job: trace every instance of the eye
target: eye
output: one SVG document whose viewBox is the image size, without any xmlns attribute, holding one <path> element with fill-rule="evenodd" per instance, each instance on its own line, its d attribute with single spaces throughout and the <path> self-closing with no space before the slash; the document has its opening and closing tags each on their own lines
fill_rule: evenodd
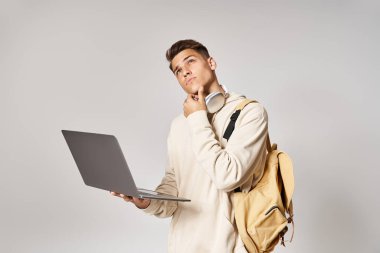
<svg viewBox="0 0 380 253">
<path fill-rule="evenodd" d="M 195 59 L 190 58 L 188 61 L 188 63 L 191 63 L 195 61 Z"/>
<path fill-rule="evenodd" d="M 175 73 L 175 74 L 177 77 L 179 73 L 180 74 L 182 70 L 183 69 L 177 69 Z"/>
</svg>

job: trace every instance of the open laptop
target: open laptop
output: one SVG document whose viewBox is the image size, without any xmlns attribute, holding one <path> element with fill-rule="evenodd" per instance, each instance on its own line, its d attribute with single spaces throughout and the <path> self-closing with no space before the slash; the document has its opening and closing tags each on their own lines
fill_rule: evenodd
<svg viewBox="0 0 380 253">
<path fill-rule="evenodd" d="M 189 199 L 158 193 L 157 192 L 136 187 L 135 183 L 124 156 L 120 146 L 115 136 L 111 135 L 81 132 L 76 131 L 62 130 L 62 132 L 78 168 L 85 184 L 94 187 L 123 194 L 129 196 L 141 198 L 156 199 L 175 201 L 190 201 Z"/>
</svg>

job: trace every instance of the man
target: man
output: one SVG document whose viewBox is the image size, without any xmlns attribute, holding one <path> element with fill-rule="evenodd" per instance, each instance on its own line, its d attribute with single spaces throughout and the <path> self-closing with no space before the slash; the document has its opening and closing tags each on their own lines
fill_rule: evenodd
<svg viewBox="0 0 380 253">
<path fill-rule="evenodd" d="M 228 141 L 223 136 L 235 108 L 245 97 L 234 93 L 229 93 L 219 84 L 215 71 L 217 66 L 215 60 L 210 56 L 206 47 L 193 40 L 182 40 L 173 44 L 166 54 L 171 69 L 183 89 L 187 93 L 187 97 L 183 104 L 183 113 L 173 120 L 168 138 L 168 163 L 165 175 L 156 191 L 189 199 L 191 202 L 181 202 L 141 199 L 126 196 L 116 193 L 111 193 L 133 203 L 147 213 L 162 217 L 172 217 L 168 248 L 169 252 L 178 253 L 182 252 L 197 253 L 213 252 L 217 253 L 246 252 L 235 225 L 231 197 L 235 189 L 239 188 L 243 191 L 247 191 L 258 182 L 262 175 L 266 157 L 267 114 L 264 108 L 258 103 L 250 103 L 242 111 L 236 123 L 234 131 Z M 216 112 L 209 113 L 204 97 L 215 92 L 221 92 L 223 99 L 219 104 Z"/>
</svg>

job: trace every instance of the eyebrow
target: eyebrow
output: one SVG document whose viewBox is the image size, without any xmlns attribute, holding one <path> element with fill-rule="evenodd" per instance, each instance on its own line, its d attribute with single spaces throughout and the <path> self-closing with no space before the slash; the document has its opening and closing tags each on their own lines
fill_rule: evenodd
<svg viewBox="0 0 380 253">
<path fill-rule="evenodd" d="M 194 55 L 190 55 L 186 57 L 181 61 L 183 62 L 187 60 L 189 58 L 193 56 L 196 56 Z M 175 73 L 177 71 L 178 67 L 178 65 L 174 68 L 173 73 Z"/>
</svg>

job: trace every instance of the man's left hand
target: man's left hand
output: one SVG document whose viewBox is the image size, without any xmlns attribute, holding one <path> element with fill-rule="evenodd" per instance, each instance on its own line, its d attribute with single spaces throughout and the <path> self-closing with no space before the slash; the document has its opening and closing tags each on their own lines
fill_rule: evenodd
<svg viewBox="0 0 380 253">
<path fill-rule="evenodd" d="M 189 94 L 184 102 L 183 106 L 184 116 L 187 117 L 192 113 L 198 111 L 203 110 L 207 110 L 207 109 L 204 96 L 204 91 L 203 87 L 200 87 L 198 91 L 198 95 Z"/>
</svg>

